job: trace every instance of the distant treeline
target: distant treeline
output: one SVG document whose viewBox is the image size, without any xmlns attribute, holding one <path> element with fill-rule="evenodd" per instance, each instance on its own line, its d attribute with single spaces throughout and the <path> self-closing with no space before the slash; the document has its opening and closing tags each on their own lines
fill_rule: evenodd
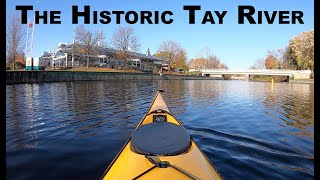
<svg viewBox="0 0 320 180">
<path fill-rule="evenodd" d="M 302 32 L 301 34 L 294 36 L 286 47 L 273 50 L 268 50 L 266 58 L 258 58 L 254 64 L 249 68 L 254 69 L 282 69 L 305 70 L 309 70 L 314 71 L 314 30 L 306 32 Z"/>
</svg>

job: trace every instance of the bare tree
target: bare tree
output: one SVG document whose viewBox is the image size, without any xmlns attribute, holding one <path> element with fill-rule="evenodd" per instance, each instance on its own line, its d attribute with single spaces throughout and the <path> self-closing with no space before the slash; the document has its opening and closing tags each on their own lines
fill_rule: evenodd
<svg viewBox="0 0 320 180">
<path fill-rule="evenodd" d="M 90 57 L 90 56 L 97 55 L 98 52 L 97 49 L 102 43 L 104 40 L 104 35 L 102 31 L 91 32 L 90 30 L 85 29 L 85 28 L 82 24 L 75 29 L 75 37 L 74 48 L 75 52 L 82 55 L 87 57 L 87 68 L 89 67 Z"/>
<path fill-rule="evenodd" d="M 23 43 L 24 37 L 23 30 L 25 29 L 21 23 L 21 21 L 18 15 L 16 14 L 12 14 L 14 15 L 11 15 L 10 19 L 7 24 L 6 29 L 6 60 L 9 64 L 13 63 L 13 69 L 15 69 L 15 65 L 16 63 L 15 61 L 19 53 L 22 54 L 23 52 Z"/>
<path fill-rule="evenodd" d="M 219 63 L 219 68 L 222 69 L 229 69 L 229 68 L 226 64 L 222 63 L 220 65 Z"/>
<path fill-rule="evenodd" d="M 265 69 L 265 59 L 263 58 L 258 58 L 250 68 L 251 69 Z"/>
<path fill-rule="evenodd" d="M 198 69 L 198 70 L 206 68 L 209 69 L 213 69 L 217 68 L 220 69 L 228 69 L 227 65 L 223 64 L 217 56 L 213 54 L 210 48 L 209 47 L 205 47 L 201 50 L 200 54 L 200 58 L 191 59 L 189 63 L 189 67 L 192 68 Z"/>
<path fill-rule="evenodd" d="M 212 50 L 207 46 L 205 46 L 205 47 L 201 49 L 200 54 L 201 58 L 203 58 L 208 59 L 210 55 L 211 57 L 212 53 Z"/>
<path fill-rule="evenodd" d="M 180 50 L 178 49 L 182 49 L 181 45 L 178 43 L 174 41 L 163 41 L 159 47 L 157 51 L 156 56 L 157 56 L 165 58 L 169 60 L 169 64 L 171 64 L 175 56 L 175 54 Z"/>
<path fill-rule="evenodd" d="M 221 68 L 223 67 L 221 63 L 219 58 L 215 55 L 214 54 L 210 54 L 207 59 L 208 61 L 208 67 L 206 68 Z"/>
<path fill-rule="evenodd" d="M 135 34 L 133 28 L 126 26 L 128 27 L 124 27 L 120 26 L 113 34 L 113 35 L 111 39 L 111 44 L 115 49 L 120 50 L 120 53 L 118 55 L 119 58 L 123 58 L 125 61 L 125 66 L 127 69 L 127 61 L 130 50 L 131 52 L 135 52 L 139 51 L 140 47 L 140 43 L 137 36 Z"/>
</svg>

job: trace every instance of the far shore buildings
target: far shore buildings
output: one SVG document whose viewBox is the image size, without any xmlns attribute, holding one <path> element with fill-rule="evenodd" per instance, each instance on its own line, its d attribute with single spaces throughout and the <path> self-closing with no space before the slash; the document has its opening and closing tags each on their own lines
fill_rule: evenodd
<svg viewBox="0 0 320 180">
<path fill-rule="evenodd" d="M 59 43 L 57 51 L 53 52 L 43 52 L 42 56 L 38 58 L 43 66 L 52 68 L 71 67 L 87 67 L 87 56 L 77 54 L 74 50 L 73 44 L 63 43 Z M 144 71 L 151 71 L 158 70 L 167 65 L 167 61 L 165 59 L 150 55 L 149 48 L 146 54 L 133 52 L 129 52 L 127 62 L 127 67 L 133 69 L 138 69 Z M 110 48 L 97 47 L 96 50 L 95 56 L 90 56 L 90 60 L 89 65 L 91 67 L 104 67 L 118 69 L 123 69 L 125 66 L 125 59 L 119 59 L 117 55 L 120 51 Z"/>
</svg>

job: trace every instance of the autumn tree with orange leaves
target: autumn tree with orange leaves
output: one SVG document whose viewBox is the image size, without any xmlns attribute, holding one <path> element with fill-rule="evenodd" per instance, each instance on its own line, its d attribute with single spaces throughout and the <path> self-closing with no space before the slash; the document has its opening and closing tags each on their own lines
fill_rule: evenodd
<svg viewBox="0 0 320 180">
<path fill-rule="evenodd" d="M 269 55 L 265 60 L 265 65 L 266 69 L 279 69 L 280 67 L 280 61 L 278 59 L 271 55 Z"/>
<path fill-rule="evenodd" d="M 177 42 L 173 41 L 163 41 L 158 49 L 156 54 L 153 55 L 159 57 L 160 57 L 168 60 L 170 68 L 177 69 L 175 68 L 180 68 L 185 69 L 186 67 L 187 53 L 185 49 Z"/>
</svg>

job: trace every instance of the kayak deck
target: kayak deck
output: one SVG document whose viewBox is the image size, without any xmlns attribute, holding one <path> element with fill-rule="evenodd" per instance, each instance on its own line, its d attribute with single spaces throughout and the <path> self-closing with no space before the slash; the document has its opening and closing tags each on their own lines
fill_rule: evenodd
<svg viewBox="0 0 320 180">
<path fill-rule="evenodd" d="M 190 147 L 184 152 L 177 155 L 167 156 L 152 156 L 138 153 L 134 148 L 130 138 L 107 169 L 102 178 L 103 179 L 167 179 L 222 179 L 218 172 L 214 168 L 203 152 L 201 151 L 191 137 L 190 141 Z M 160 92 L 158 92 L 151 106 L 146 114 L 137 127 L 136 132 L 139 127 L 152 123 L 157 123 L 154 118 L 154 114 L 166 117 L 166 122 L 175 124 L 183 127 L 179 121 L 172 115 L 170 110 L 163 99 Z M 155 158 L 159 161 L 166 162 L 173 166 L 162 168 L 164 167 L 153 167 L 156 165 L 151 162 L 149 157 Z"/>
<path fill-rule="evenodd" d="M 204 157 L 197 147 L 193 141 L 191 147 L 187 153 L 175 156 L 168 156 L 158 157 L 162 161 L 167 161 L 189 173 L 191 175 L 196 179 L 220 179 L 219 174 L 213 169 L 209 163 Z M 104 179 L 132 179 L 136 177 L 147 170 L 153 167 L 153 164 L 148 161 L 144 156 L 136 153 L 133 153 L 130 148 L 130 141 L 123 150 L 118 158 L 109 170 Z M 190 179 L 185 175 L 172 168 L 156 168 L 144 175 L 139 179 L 166 179 L 164 178 L 173 179 Z"/>
</svg>

